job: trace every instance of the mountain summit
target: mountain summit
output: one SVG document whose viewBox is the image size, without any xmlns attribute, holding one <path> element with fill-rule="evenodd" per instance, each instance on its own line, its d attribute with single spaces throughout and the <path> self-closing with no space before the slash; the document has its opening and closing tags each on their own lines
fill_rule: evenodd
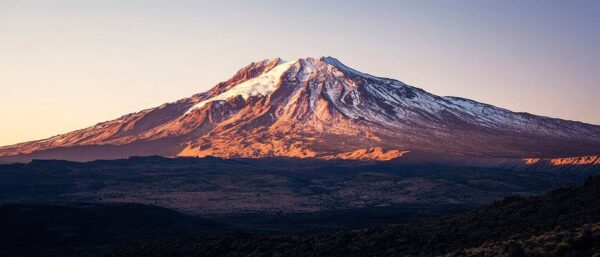
<svg viewBox="0 0 600 257">
<path fill-rule="evenodd" d="M 377 77 L 354 70 L 332 57 L 300 59 L 288 62 L 278 58 L 251 63 L 237 72 L 233 77 L 205 92 L 181 100 L 131 114 L 87 128 L 41 140 L 0 147 L 0 161 L 5 162 L 45 158 L 77 160 L 109 159 L 148 155 L 177 156 L 209 156 L 250 158 L 271 157 L 300 157 L 389 160 L 411 152 L 511 158 L 569 156 L 600 153 L 600 126 L 515 112 L 470 100 L 456 97 L 440 97 L 393 79 Z"/>
</svg>

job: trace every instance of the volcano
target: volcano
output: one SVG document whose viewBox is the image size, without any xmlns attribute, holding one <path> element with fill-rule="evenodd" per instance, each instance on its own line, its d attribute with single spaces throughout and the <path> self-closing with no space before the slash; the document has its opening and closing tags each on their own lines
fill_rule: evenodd
<svg viewBox="0 0 600 257">
<path fill-rule="evenodd" d="M 0 148 L 0 162 L 27 161 L 33 159 L 60 159 L 82 161 L 154 155 L 173 157 L 179 156 L 241 158 L 287 157 L 337 159 L 388 160 L 416 153 L 481 157 L 514 158 L 541 158 L 600 154 L 600 126 L 516 112 L 463 98 L 435 95 L 397 80 L 373 76 L 351 68 L 332 57 L 300 59 L 288 62 L 278 58 L 254 62 L 238 71 L 232 78 L 215 86 L 207 91 L 181 100 L 131 114 L 87 128 L 37 141 L 27 142 Z"/>
</svg>

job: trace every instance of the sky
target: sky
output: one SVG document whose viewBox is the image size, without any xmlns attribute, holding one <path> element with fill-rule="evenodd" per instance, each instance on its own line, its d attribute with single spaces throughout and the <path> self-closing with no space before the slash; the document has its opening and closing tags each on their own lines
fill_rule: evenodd
<svg viewBox="0 0 600 257">
<path fill-rule="evenodd" d="M 239 69 L 253 61 L 277 57 L 289 60 L 307 57 L 333 56 L 352 68 L 374 75 L 396 79 L 438 95 L 459 96 L 517 111 L 596 124 L 600 124 L 600 1 L 535 1 L 519 0 L 477 1 L 333 1 L 329 0 L 309 1 L 161 1 L 143 0 L 54 1 L 0 0 L 0 145 L 46 138 L 200 93 L 229 78 Z"/>
</svg>

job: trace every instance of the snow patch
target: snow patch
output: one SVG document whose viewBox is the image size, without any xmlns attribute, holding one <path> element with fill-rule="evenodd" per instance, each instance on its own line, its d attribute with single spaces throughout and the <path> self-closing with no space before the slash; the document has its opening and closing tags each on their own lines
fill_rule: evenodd
<svg viewBox="0 0 600 257">
<path fill-rule="evenodd" d="M 255 78 L 248 80 L 236 85 L 229 90 L 218 95 L 198 103 L 191 107 L 184 115 L 188 114 L 194 110 L 201 108 L 209 102 L 229 99 L 238 96 L 242 96 L 245 100 L 252 96 L 260 95 L 264 96 L 268 95 L 276 90 L 282 75 L 286 71 L 293 65 L 293 62 L 283 62 L 264 74 Z"/>
</svg>

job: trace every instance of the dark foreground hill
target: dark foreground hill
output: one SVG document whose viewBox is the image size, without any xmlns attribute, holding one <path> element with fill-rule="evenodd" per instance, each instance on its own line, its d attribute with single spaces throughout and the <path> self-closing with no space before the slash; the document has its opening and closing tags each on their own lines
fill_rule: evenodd
<svg viewBox="0 0 600 257">
<path fill-rule="evenodd" d="M 178 236 L 185 234 L 196 234 L 209 235 L 215 233 L 222 233 L 228 229 L 224 224 L 191 216 L 167 209 L 149 205 L 125 203 L 100 204 L 94 203 L 80 203 L 58 204 L 0 204 L 0 256 L 33 256 L 46 255 L 59 256 L 72 255 L 77 256 L 79 251 L 102 251 L 107 245 L 151 238 L 162 238 Z"/>
<path fill-rule="evenodd" d="M 297 235 L 228 237 L 212 239 L 207 238 L 151 241 L 126 247 L 116 250 L 108 255 L 113 257 L 122 256 L 598 256 L 600 247 L 600 177 L 594 177 L 587 180 L 583 186 L 559 189 L 540 196 L 523 198 L 510 197 L 484 208 L 445 218 L 428 220 L 410 224 L 390 225 L 382 227 L 344 232 Z"/>
</svg>

